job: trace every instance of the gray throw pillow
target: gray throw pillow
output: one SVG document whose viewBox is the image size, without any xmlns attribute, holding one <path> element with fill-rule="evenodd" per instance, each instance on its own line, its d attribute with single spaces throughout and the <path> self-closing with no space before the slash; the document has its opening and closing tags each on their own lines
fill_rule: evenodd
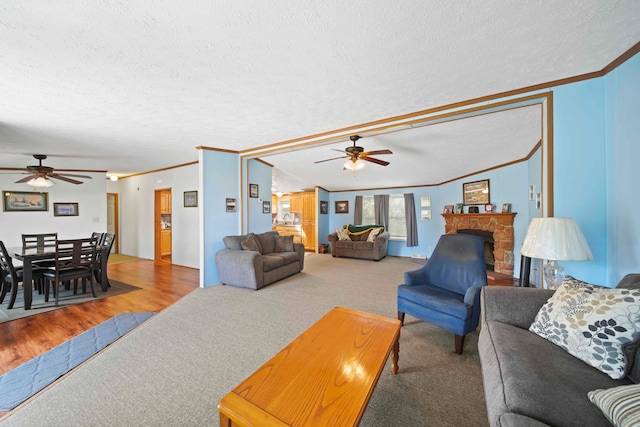
<svg viewBox="0 0 640 427">
<path fill-rule="evenodd" d="M 294 250 L 293 240 L 293 236 L 275 236 L 275 252 L 293 252 Z"/>
<path fill-rule="evenodd" d="M 256 251 L 262 253 L 262 249 L 259 241 L 257 238 L 254 234 L 250 234 L 241 244 L 242 248 L 245 250 Z"/>
</svg>

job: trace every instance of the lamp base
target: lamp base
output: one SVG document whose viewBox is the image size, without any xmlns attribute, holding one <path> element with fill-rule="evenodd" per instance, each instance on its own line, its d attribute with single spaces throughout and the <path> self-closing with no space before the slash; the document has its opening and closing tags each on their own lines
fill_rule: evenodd
<svg viewBox="0 0 640 427">
<path fill-rule="evenodd" d="M 560 266 L 557 261 L 550 260 L 545 264 L 544 269 L 544 276 L 546 284 L 549 289 L 556 289 L 564 280 L 564 267 Z"/>
</svg>

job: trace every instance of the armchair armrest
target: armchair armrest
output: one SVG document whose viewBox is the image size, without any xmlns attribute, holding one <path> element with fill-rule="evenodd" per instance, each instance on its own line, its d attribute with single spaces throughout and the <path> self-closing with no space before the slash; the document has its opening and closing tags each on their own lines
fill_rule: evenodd
<svg viewBox="0 0 640 427">
<path fill-rule="evenodd" d="M 481 307 L 484 321 L 493 320 L 513 325 L 527 330 L 533 322 L 539 310 L 553 293 L 553 290 L 532 288 L 521 288 L 494 286 L 487 287 L 482 288 L 481 301 Z"/>
<path fill-rule="evenodd" d="M 219 279 L 221 283 L 254 289 L 258 289 L 263 286 L 263 260 L 260 252 L 244 250 L 223 249 L 217 252 L 215 256 Z"/>
<path fill-rule="evenodd" d="M 428 283 L 428 277 L 426 265 L 417 269 L 409 271 L 404 273 L 404 284 L 410 286 L 414 286 L 416 285 Z"/>
</svg>

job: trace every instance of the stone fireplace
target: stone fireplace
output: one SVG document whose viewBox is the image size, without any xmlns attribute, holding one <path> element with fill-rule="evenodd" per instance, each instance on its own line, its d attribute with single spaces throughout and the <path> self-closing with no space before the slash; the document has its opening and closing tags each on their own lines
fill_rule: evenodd
<svg viewBox="0 0 640 427">
<path fill-rule="evenodd" d="M 494 271 L 498 273 L 506 274 L 513 277 L 514 269 L 514 230 L 513 226 L 514 218 L 517 213 L 479 213 L 477 214 L 442 214 L 445 220 L 445 234 L 451 234 L 458 233 L 458 231 L 469 232 L 476 230 L 492 233 L 493 243 L 493 255 Z"/>
</svg>

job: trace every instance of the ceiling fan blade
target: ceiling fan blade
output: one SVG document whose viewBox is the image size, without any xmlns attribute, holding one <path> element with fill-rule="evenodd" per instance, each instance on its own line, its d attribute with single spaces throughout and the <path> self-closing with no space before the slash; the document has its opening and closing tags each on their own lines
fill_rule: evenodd
<svg viewBox="0 0 640 427">
<path fill-rule="evenodd" d="M 385 149 L 383 150 L 377 150 L 365 152 L 364 152 L 360 154 L 366 156 L 369 155 L 376 155 L 389 154 L 393 154 L 391 150 Z"/>
<path fill-rule="evenodd" d="M 323 160 L 314 162 L 315 163 L 320 163 L 328 161 L 329 161 L 340 159 L 347 158 L 350 156 L 343 156 L 339 157 L 328 159 Z"/>
<path fill-rule="evenodd" d="M 366 156 L 361 156 L 360 159 L 363 160 L 371 162 L 379 165 L 386 166 L 390 164 L 389 162 L 373 158 Z"/>
<path fill-rule="evenodd" d="M 82 181 L 78 181 L 58 174 L 57 173 L 53 173 L 49 175 L 48 178 L 52 178 L 64 181 L 75 184 L 83 184 L 83 182 Z"/>
<path fill-rule="evenodd" d="M 87 175 L 72 174 L 64 173 L 55 173 L 54 175 L 60 176 L 71 177 L 83 178 L 92 179 L 92 177 Z M 51 174 L 50 176 L 52 176 Z"/>
<path fill-rule="evenodd" d="M 37 175 L 31 174 L 30 175 L 15 182 L 16 183 L 24 183 L 29 181 L 34 178 L 37 178 Z"/>
<path fill-rule="evenodd" d="M 345 153 L 345 152 L 344 150 L 334 149 L 330 149 L 333 151 L 342 152 L 340 153 Z"/>
</svg>

